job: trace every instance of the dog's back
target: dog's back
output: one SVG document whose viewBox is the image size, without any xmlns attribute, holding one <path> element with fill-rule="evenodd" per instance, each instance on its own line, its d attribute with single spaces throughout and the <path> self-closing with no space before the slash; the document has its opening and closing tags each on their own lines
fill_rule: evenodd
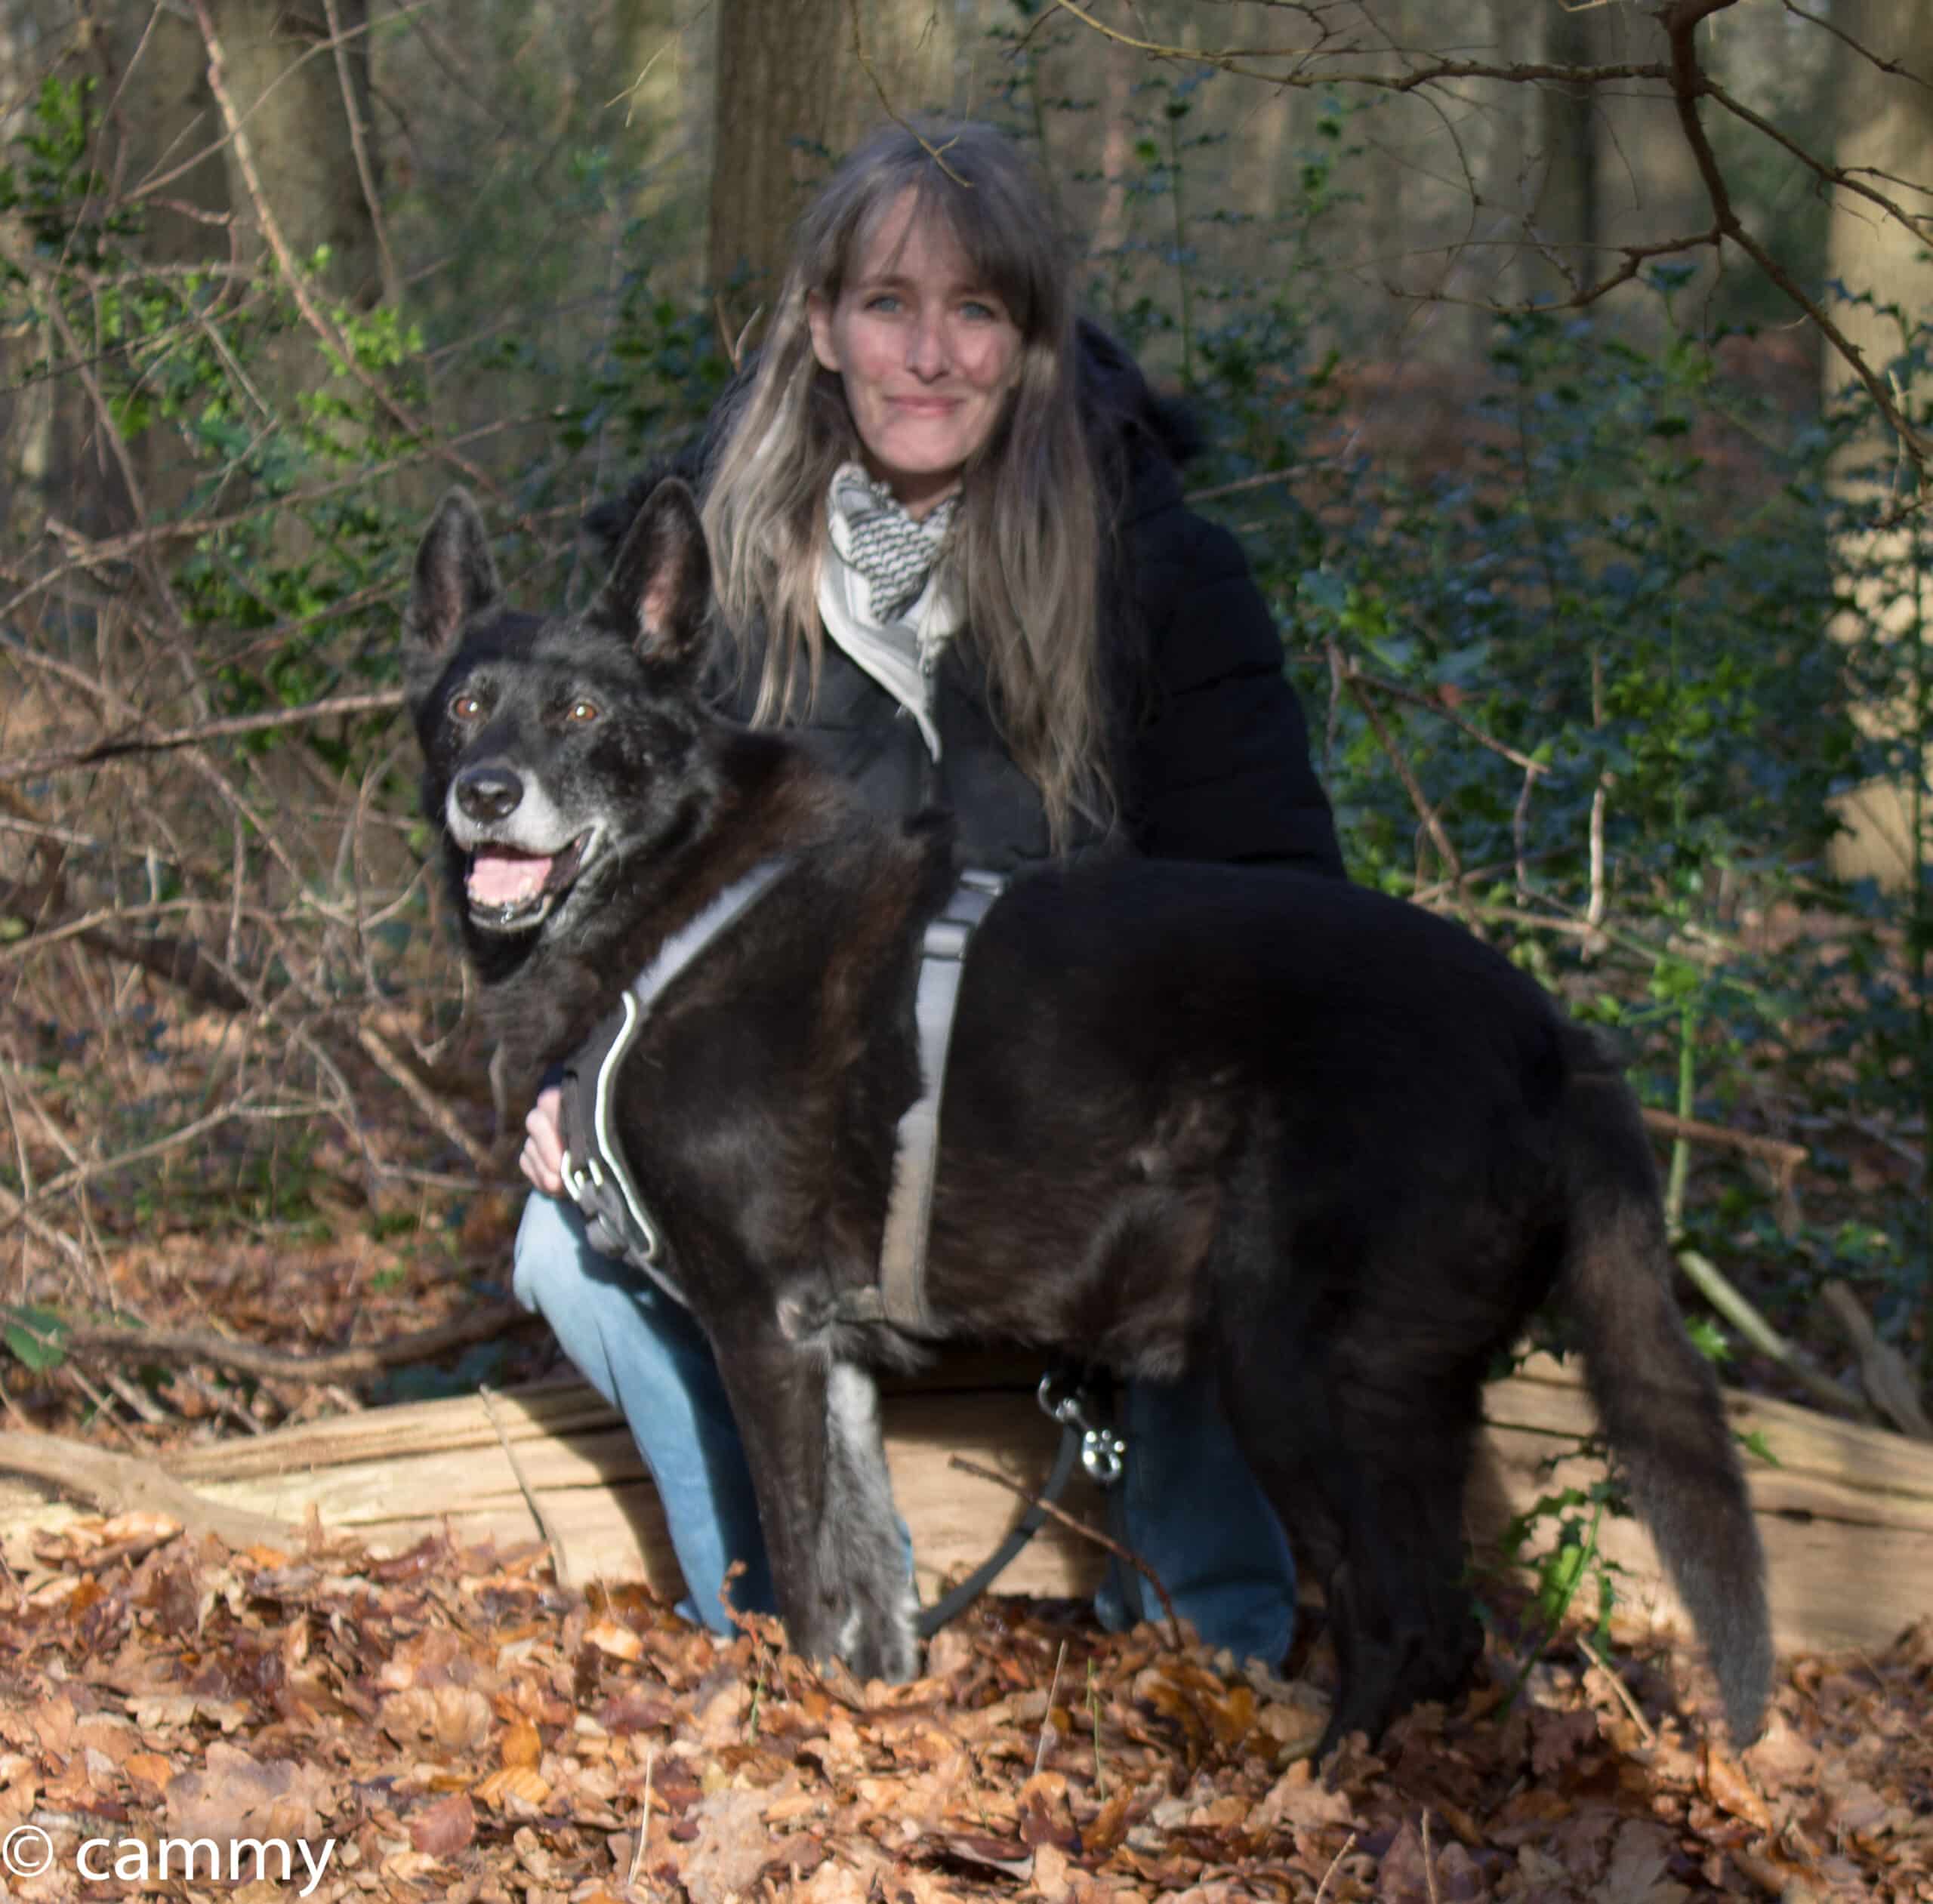
<svg viewBox="0 0 1933 1904">
<path fill-rule="evenodd" d="M 1142 862 L 1046 877 L 1015 889 L 982 926 L 963 991 L 956 1061 L 942 1111 L 933 1302 L 960 1329 L 1069 1345 L 1143 1376 L 1210 1363 L 1253 1465 L 1330 1584 L 1346 1687 L 1333 1730 L 1378 1730 L 1395 1710 L 1460 1684 L 1477 1640 L 1462 1588 L 1460 1505 L 1484 1379 L 1555 1286 L 1568 1298 L 1609 1439 L 1719 1668 L 1734 1732 L 1751 1736 L 1765 1696 L 1770 1651 L 1756 1533 L 1710 1372 L 1687 1338 L 1672 1301 L 1655 1175 L 1636 1105 L 1592 1035 L 1570 1024 L 1530 978 L 1456 926 L 1373 893 L 1290 873 Z"/>
</svg>

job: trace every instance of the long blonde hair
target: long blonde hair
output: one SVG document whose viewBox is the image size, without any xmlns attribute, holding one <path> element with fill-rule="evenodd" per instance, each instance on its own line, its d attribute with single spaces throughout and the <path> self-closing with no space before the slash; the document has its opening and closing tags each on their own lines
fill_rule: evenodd
<svg viewBox="0 0 1933 1904">
<path fill-rule="evenodd" d="M 765 646 L 754 719 L 780 721 L 810 703 L 823 649 L 816 587 L 828 541 L 826 495 L 835 470 L 862 450 L 840 377 L 818 364 L 809 328 L 809 299 L 835 303 L 883 220 L 911 193 L 914 218 L 942 220 L 986 288 L 1000 297 L 1022 336 L 1016 377 L 993 432 L 963 472 L 960 506 L 942 560 L 987 673 L 991 710 L 1015 760 L 1040 790 L 1053 840 L 1065 845 L 1077 815 L 1106 824 L 1115 807 L 1099 642 L 1101 558 L 1107 526 L 1101 480 L 1080 411 L 1073 276 L 1044 189 L 1007 139 L 982 125 L 886 127 L 843 162 L 806 214 L 756 370 L 711 467 L 704 511 L 720 606 L 746 664 L 751 630 L 762 627 Z"/>
</svg>

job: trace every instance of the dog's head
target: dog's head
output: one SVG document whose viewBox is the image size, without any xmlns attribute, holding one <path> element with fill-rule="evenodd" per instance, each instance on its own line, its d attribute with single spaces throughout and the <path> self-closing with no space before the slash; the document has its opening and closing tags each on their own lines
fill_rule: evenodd
<svg viewBox="0 0 1933 1904">
<path fill-rule="evenodd" d="M 452 878 L 472 937 L 501 946 L 535 935 L 583 936 L 626 858 L 649 858 L 692 830 L 708 792 L 702 737 L 708 723 L 695 689 L 702 662 L 710 567 L 694 500 L 682 483 L 664 483 L 638 513 L 597 600 L 582 614 L 545 619 L 507 608 L 479 512 L 466 492 L 454 489 L 441 503 L 418 549 L 405 626 L 412 641 L 408 696 L 425 761 L 424 812 L 442 828 Z"/>
</svg>

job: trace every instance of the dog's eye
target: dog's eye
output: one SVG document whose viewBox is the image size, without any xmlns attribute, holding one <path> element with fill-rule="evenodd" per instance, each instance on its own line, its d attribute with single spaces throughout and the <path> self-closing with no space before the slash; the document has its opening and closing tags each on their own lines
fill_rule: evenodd
<svg viewBox="0 0 1933 1904">
<path fill-rule="evenodd" d="M 454 696 L 449 706 L 451 718 L 460 722 L 470 722 L 481 718 L 484 711 L 482 701 L 476 694 L 464 690 Z"/>
<path fill-rule="evenodd" d="M 587 723 L 600 719 L 601 711 L 597 704 L 587 699 L 581 698 L 572 703 L 567 710 L 567 719 L 573 723 Z"/>
</svg>

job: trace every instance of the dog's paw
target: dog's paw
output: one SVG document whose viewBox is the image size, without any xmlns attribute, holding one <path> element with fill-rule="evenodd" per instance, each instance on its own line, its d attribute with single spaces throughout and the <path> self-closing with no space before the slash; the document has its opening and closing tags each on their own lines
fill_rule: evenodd
<svg viewBox="0 0 1933 1904">
<path fill-rule="evenodd" d="M 883 1607 L 856 1606 L 849 1614 L 840 1634 L 838 1652 L 861 1681 L 877 1679 L 889 1683 L 902 1683 L 917 1677 L 921 1662 L 914 1623 L 914 1601 L 910 1589 Z"/>
</svg>

